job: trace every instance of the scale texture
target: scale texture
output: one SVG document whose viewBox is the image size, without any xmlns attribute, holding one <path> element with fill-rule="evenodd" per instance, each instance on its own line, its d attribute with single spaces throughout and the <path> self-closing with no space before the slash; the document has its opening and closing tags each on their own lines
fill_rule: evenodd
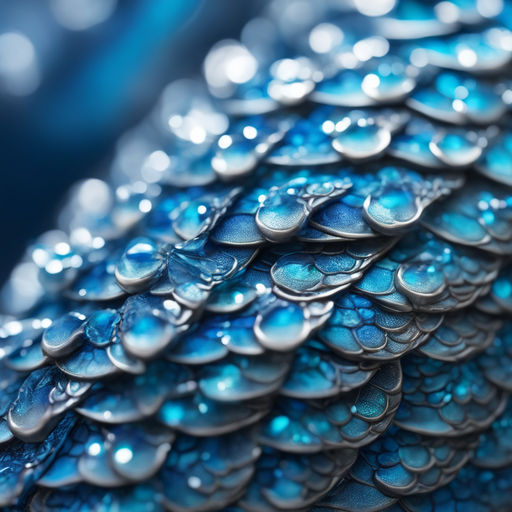
<svg viewBox="0 0 512 512">
<path fill-rule="evenodd" d="M 220 41 L 204 60 L 204 78 L 172 83 L 148 118 L 120 139 L 110 170 L 103 176 L 76 184 L 54 230 L 44 234 L 30 246 L 3 291 L 4 309 L 0 329 L 0 505 L 5 511 L 244 512 L 399 512 L 507 512 L 512 504 L 512 218 L 512 73 L 512 5 L 498 0 L 394 1 L 274 0 L 244 28 L 240 41 Z"/>
</svg>

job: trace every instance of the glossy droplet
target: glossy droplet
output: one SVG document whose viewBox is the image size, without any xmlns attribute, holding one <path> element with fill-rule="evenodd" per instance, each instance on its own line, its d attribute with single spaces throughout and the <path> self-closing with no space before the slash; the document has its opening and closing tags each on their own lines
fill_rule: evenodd
<svg viewBox="0 0 512 512">
<path fill-rule="evenodd" d="M 291 290 L 305 291 L 316 288 L 321 282 L 323 278 L 323 274 L 318 269 L 315 265 L 314 258 L 309 255 L 296 254 L 283 257 L 278 260 L 272 269 L 272 278 L 279 285 Z"/>
<path fill-rule="evenodd" d="M 299 346 L 304 340 L 308 333 L 302 308 L 295 304 L 282 301 L 277 301 L 275 304 L 265 309 L 265 311 L 259 314 L 255 322 L 254 331 L 257 338 L 262 345 L 272 350 L 287 351 Z"/>
<path fill-rule="evenodd" d="M 362 90 L 371 98 L 379 102 L 398 101 L 402 99 L 414 89 L 416 82 L 412 77 L 407 75 L 405 67 L 402 63 L 392 62 L 384 62 L 379 65 L 375 71 L 366 75 L 363 80 L 361 86 Z"/>
<path fill-rule="evenodd" d="M 310 97 L 316 102 L 328 105 L 332 105 L 348 107 L 363 107 L 373 105 L 376 101 L 364 93 L 362 87 L 363 76 L 361 72 L 348 69 L 344 70 L 334 77 L 320 83 Z"/>
<path fill-rule="evenodd" d="M 429 300 L 438 295 L 445 289 L 445 281 L 443 273 L 440 267 L 434 264 L 416 264 L 403 264 L 400 269 L 396 277 L 396 286 L 407 295 L 412 294 L 415 298 L 424 297 Z"/>
<path fill-rule="evenodd" d="M 93 301 L 107 301 L 119 298 L 125 295 L 125 291 L 120 287 L 115 276 L 115 271 L 116 267 L 114 261 L 103 261 L 95 266 L 89 271 L 75 282 L 71 288 L 70 293 L 76 300 Z"/>
<path fill-rule="evenodd" d="M 390 186 L 380 192 L 376 197 L 370 196 L 365 200 L 364 207 L 365 216 L 373 226 L 380 231 L 385 232 L 389 230 L 395 232 L 408 227 L 412 224 L 417 221 L 422 211 L 418 206 L 418 199 L 407 189 Z"/>
<path fill-rule="evenodd" d="M 200 199 L 191 202 L 184 207 L 172 225 L 181 238 L 188 240 L 196 237 L 203 231 L 204 227 L 208 222 L 212 213 L 212 209 L 206 199 Z"/>
<path fill-rule="evenodd" d="M 303 57 L 295 59 L 284 59 L 274 62 L 270 70 L 273 78 L 269 83 L 267 87 L 269 96 L 278 102 L 287 106 L 294 105 L 303 101 L 313 90 L 315 86 L 315 81 L 313 80 L 314 70 L 312 63 L 309 59 Z"/>
<path fill-rule="evenodd" d="M 240 188 L 234 188 L 227 192 L 222 190 L 215 194 L 211 194 L 203 195 L 196 200 L 186 201 L 181 205 L 176 214 L 173 213 L 176 217 L 173 223 L 173 230 L 184 240 L 190 240 L 199 236 L 216 224 L 220 217 L 224 215 L 226 211 L 240 191 Z"/>
<path fill-rule="evenodd" d="M 430 169 L 434 169 L 442 167 L 443 163 L 431 152 L 430 145 L 432 138 L 432 134 L 421 134 L 419 133 L 407 134 L 408 133 L 394 136 L 388 149 L 388 153 L 393 156 L 402 160 Z"/>
<path fill-rule="evenodd" d="M 429 62 L 434 65 L 454 70 L 472 70 L 476 72 L 486 72 L 499 70 L 509 62 L 511 57 L 510 50 L 507 46 L 506 39 L 511 37 L 508 30 L 494 28 L 479 34 L 461 34 L 443 40 L 435 39 L 425 42 L 422 46 L 422 50 L 426 52 Z"/>
<path fill-rule="evenodd" d="M 210 162 L 214 170 L 221 179 L 228 180 L 237 179 L 251 173 L 258 163 L 260 156 L 256 151 L 253 143 L 244 139 L 237 139 L 230 142 L 229 146 L 219 148 Z"/>
<path fill-rule="evenodd" d="M 419 39 L 449 34 L 458 28 L 455 18 L 444 20 L 437 16 L 436 12 L 431 4 L 425 4 L 416 0 L 410 0 L 407 2 L 397 2 L 397 6 L 384 16 L 377 17 L 376 21 L 379 32 L 382 36 L 392 40 L 398 40 Z M 364 2 L 360 2 L 364 9 L 374 9 L 373 4 L 368 8 Z M 383 6 L 395 5 L 384 2 Z"/>
<path fill-rule="evenodd" d="M 118 427 L 113 431 L 114 439 L 109 448 L 109 460 L 115 471 L 125 478 L 131 481 L 141 481 L 146 480 L 156 473 L 164 462 L 171 447 L 170 441 L 175 437 L 167 429 L 146 427 L 134 425 L 130 426 Z"/>
<path fill-rule="evenodd" d="M 134 292 L 143 289 L 153 281 L 163 266 L 163 260 L 160 256 L 156 244 L 150 239 L 145 237 L 141 237 L 133 240 L 123 254 L 116 268 L 115 275 L 120 285 L 129 292 Z"/>
<path fill-rule="evenodd" d="M 32 258 L 38 270 L 38 279 L 47 289 L 55 291 L 63 289 L 67 285 L 76 277 L 79 270 L 83 263 L 83 258 L 72 247 L 69 242 L 69 237 L 62 232 L 57 230 L 50 231 L 40 236 L 36 243 L 32 247 Z"/>
<path fill-rule="evenodd" d="M 68 355 L 78 348 L 83 341 L 82 335 L 85 316 L 78 313 L 68 313 L 53 322 L 51 326 L 47 328 L 43 334 L 41 345 L 42 350 L 48 355 L 52 357 L 60 357 Z"/>
<path fill-rule="evenodd" d="M 341 179 L 337 177 L 328 175 L 308 175 L 289 180 L 279 187 L 275 186 L 271 188 L 266 196 L 257 209 L 255 220 L 259 229 L 269 241 L 282 242 L 289 239 L 303 227 L 307 217 L 325 203 L 346 193 L 352 184 L 349 178 L 345 177 Z"/>
<path fill-rule="evenodd" d="M 488 124 L 498 121 L 506 111 L 506 107 L 503 101 L 492 86 L 482 81 L 478 81 L 471 78 L 467 78 L 463 75 L 445 72 L 438 75 L 434 85 L 416 92 L 408 99 L 409 106 L 428 116 L 444 121 L 452 122 L 458 124 L 463 124 L 467 121 L 480 124 Z"/>
<path fill-rule="evenodd" d="M 472 164 L 482 155 L 482 147 L 462 135 L 451 133 L 446 133 L 434 137 L 429 146 L 433 154 L 443 162 L 451 167 L 464 167 Z"/>
<path fill-rule="evenodd" d="M 227 281 L 215 288 L 209 298 L 205 307 L 209 311 L 217 313 L 232 313 L 240 310 L 246 307 L 254 301 L 257 297 L 257 292 L 255 287 L 244 284 L 243 277 L 241 280 Z"/>
<path fill-rule="evenodd" d="M 391 136 L 389 131 L 374 124 L 367 124 L 361 121 L 350 124 L 345 130 L 335 136 L 332 143 L 335 150 L 350 159 L 355 160 L 363 160 L 374 157 L 382 153 L 388 146 L 391 141 Z"/>
<path fill-rule="evenodd" d="M 278 240 L 288 238 L 300 228 L 307 216 L 305 205 L 298 201 L 296 197 L 284 191 L 271 195 L 262 205 L 258 210 L 256 217 L 256 222 L 259 228 L 266 237 L 271 240 Z"/>
<path fill-rule="evenodd" d="M 121 339 L 124 347 L 128 353 L 136 357 L 144 358 L 151 358 L 164 349 L 174 338 L 176 334 L 176 328 L 168 321 L 153 314 L 147 309 L 141 309 L 131 308 L 129 313 L 124 315 L 121 328 Z"/>
<path fill-rule="evenodd" d="M 54 366 L 34 371 L 27 378 L 22 385 L 16 399 L 9 408 L 8 419 L 9 428 L 16 436 L 26 442 L 43 441 L 57 424 L 59 416 L 76 404 L 84 393 L 90 388 L 90 383 L 82 382 L 75 382 L 74 390 L 72 390 L 68 378 Z"/>
</svg>

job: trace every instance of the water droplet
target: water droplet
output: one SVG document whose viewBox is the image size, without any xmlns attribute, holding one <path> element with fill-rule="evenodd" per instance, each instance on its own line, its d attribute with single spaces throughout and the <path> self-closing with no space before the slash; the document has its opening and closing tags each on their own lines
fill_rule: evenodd
<svg viewBox="0 0 512 512">
<path fill-rule="evenodd" d="M 69 313 L 54 321 L 51 326 L 46 329 L 42 336 L 41 347 L 46 354 L 52 357 L 60 357 L 68 355 L 78 348 L 83 341 L 82 335 L 83 333 L 83 327 L 85 319 L 84 315 L 77 313 Z"/>
<path fill-rule="evenodd" d="M 482 147 L 471 141 L 466 137 L 462 135 L 453 133 L 447 133 L 445 134 L 439 134 L 432 139 L 429 146 L 433 154 L 442 161 L 451 167 L 462 167 L 471 165 L 482 155 Z"/>
<path fill-rule="evenodd" d="M 387 148 L 391 141 L 391 135 L 389 131 L 374 124 L 368 124 L 357 122 L 353 122 L 344 130 L 335 136 L 332 142 L 333 148 L 347 158 L 354 160 L 363 160 L 378 156 Z"/>
<path fill-rule="evenodd" d="M 123 345 L 129 354 L 144 359 L 153 357 L 167 347 L 174 338 L 176 334 L 176 328 L 167 321 L 152 314 L 146 310 L 139 311 L 131 309 L 129 316 L 125 314 L 122 325 L 121 338 Z"/>
<path fill-rule="evenodd" d="M 132 293 L 143 289 L 156 279 L 164 264 L 157 247 L 151 239 L 144 237 L 139 237 L 131 241 L 129 245 L 121 257 L 115 271 L 116 279 L 123 288 Z"/>
<path fill-rule="evenodd" d="M 277 301 L 258 315 L 254 325 L 254 332 L 259 342 L 265 347 L 272 350 L 287 351 L 294 349 L 304 341 L 309 332 L 306 326 L 303 310 L 296 304 L 281 301 Z"/>
</svg>

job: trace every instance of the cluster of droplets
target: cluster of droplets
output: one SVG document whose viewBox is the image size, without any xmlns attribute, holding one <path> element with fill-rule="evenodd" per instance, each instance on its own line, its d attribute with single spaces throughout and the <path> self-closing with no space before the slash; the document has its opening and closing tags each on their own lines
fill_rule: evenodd
<svg viewBox="0 0 512 512">
<path fill-rule="evenodd" d="M 242 30 L 241 39 L 216 43 L 204 60 L 204 80 L 182 80 L 169 85 L 149 117 L 120 139 L 106 180 L 90 179 L 76 185 L 58 218 L 58 229 L 45 234 L 30 246 L 2 292 L 4 311 L 0 331 L 0 505 L 8 510 L 99 512 L 104 510 L 196 512 L 214 510 L 237 512 L 365 510 L 421 512 L 451 506 L 461 510 L 506 511 L 512 495 L 512 404 L 512 326 L 506 317 L 512 310 L 512 145 L 509 127 L 512 91 L 508 68 L 512 58 L 511 5 L 500 0 L 394 1 L 273 0 Z"/>
</svg>

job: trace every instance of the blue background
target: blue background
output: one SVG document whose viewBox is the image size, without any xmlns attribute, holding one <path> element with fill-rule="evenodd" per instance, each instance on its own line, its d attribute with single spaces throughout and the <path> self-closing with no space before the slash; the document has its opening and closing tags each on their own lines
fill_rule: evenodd
<svg viewBox="0 0 512 512">
<path fill-rule="evenodd" d="M 166 83 L 175 79 L 200 74 L 202 60 L 211 45 L 221 38 L 238 37 L 242 25 L 256 13 L 262 2 L 231 0 L 118 0 L 117 8 L 106 21 L 79 32 L 65 29 L 53 18 L 47 0 L 0 0 L 0 34 L 19 30 L 33 41 L 37 55 L 38 43 L 46 45 L 40 65 L 42 81 L 36 91 L 28 96 L 19 97 L 0 93 L 0 283 L 4 281 L 29 241 L 46 229 L 52 228 L 55 214 L 65 193 L 73 182 L 86 176 L 99 175 L 108 163 L 115 140 L 125 130 L 137 122 L 149 109 Z"/>
</svg>

